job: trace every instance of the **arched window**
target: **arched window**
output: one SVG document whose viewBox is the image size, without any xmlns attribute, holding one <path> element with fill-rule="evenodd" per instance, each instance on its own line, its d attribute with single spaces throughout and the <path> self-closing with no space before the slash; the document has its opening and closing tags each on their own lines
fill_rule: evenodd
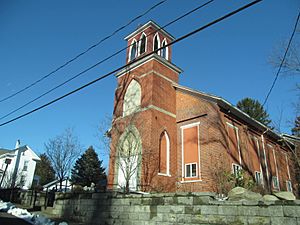
<svg viewBox="0 0 300 225">
<path fill-rule="evenodd" d="M 131 61 L 135 59 L 137 55 L 137 45 L 136 40 L 133 40 L 131 44 L 129 56 L 129 61 Z"/>
<path fill-rule="evenodd" d="M 128 86 L 124 97 L 123 110 L 123 116 L 129 115 L 139 109 L 141 104 L 141 87 L 139 83 L 135 80 L 132 80 Z"/>
<path fill-rule="evenodd" d="M 158 33 L 156 33 L 155 37 L 154 35 L 153 46 L 153 51 L 156 51 L 159 47 L 160 49 L 160 42 Z M 157 52 L 155 53 L 159 54 L 159 52 Z"/>
<path fill-rule="evenodd" d="M 169 137 L 166 131 L 164 131 L 161 135 L 160 139 L 159 158 L 159 174 L 162 175 L 170 175 L 170 142 Z"/>
<path fill-rule="evenodd" d="M 116 160 L 116 164 L 118 168 L 118 186 L 122 189 L 127 188 L 127 187 L 131 190 L 137 190 L 138 185 L 139 181 L 139 176 L 141 168 L 139 164 L 140 159 L 141 155 L 141 141 L 136 128 L 125 131 L 121 136 L 118 145 L 118 160 Z"/>
<path fill-rule="evenodd" d="M 143 54 L 146 50 L 146 35 L 143 33 L 140 39 L 140 50 L 139 54 Z"/>
<path fill-rule="evenodd" d="M 168 47 L 166 47 L 167 43 L 166 39 L 164 39 L 164 41 L 162 43 L 161 57 L 162 57 L 168 60 Z"/>
</svg>

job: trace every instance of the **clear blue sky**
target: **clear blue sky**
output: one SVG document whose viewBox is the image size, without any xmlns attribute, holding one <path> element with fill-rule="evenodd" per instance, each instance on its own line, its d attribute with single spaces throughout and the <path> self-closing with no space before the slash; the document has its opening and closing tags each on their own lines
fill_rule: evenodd
<svg viewBox="0 0 300 225">
<path fill-rule="evenodd" d="M 0 0 L 0 75 L 1 81 L 0 98 L 5 97 L 38 79 L 99 40 L 147 9 L 158 1 L 142 1 L 138 0 L 122 1 L 107 1 L 91 0 L 87 1 L 71 0 L 34 1 L 10 0 Z M 234 104 L 240 99 L 247 97 L 263 100 L 274 78 L 276 70 L 267 62 L 275 47 L 290 36 L 300 5 L 299 0 L 264 0 L 263 2 L 178 44 L 173 47 L 173 63 L 183 69 L 180 79 L 180 84 L 220 96 Z M 21 139 L 22 144 L 27 144 L 40 154 L 44 151 L 44 144 L 48 139 L 60 134 L 68 127 L 73 127 L 75 132 L 83 146 L 95 145 L 99 154 L 102 152 L 97 135 L 97 127 L 99 123 L 112 114 L 114 91 L 116 87 L 116 79 L 112 76 L 51 106 L 22 119 L 0 128 L 0 147 L 13 148 L 16 140 Z M 75 62 L 26 92 L 0 104 L 0 117 L 75 74 L 127 45 L 123 38 L 137 27 L 151 19 L 162 26 L 176 17 L 204 2 L 192 0 L 168 0 L 167 2 Z M 289 132 L 290 126 L 288 122 L 296 116 L 292 105 L 297 99 L 297 93 L 294 89 L 299 77 L 289 76 L 279 78 L 267 104 L 267 109 L 272 119 L 278 121 L 281 109 L 283 110 L 282 131 Z M 174 36 L 178 37 L 248 2 L 248 1 L 225 0 L 216 2 L 166 29 Z M 10 117 L 12 118 L 59 96 L 126 63 L 124 52 L 110 61 L 96 68 Z"/>
</svg>

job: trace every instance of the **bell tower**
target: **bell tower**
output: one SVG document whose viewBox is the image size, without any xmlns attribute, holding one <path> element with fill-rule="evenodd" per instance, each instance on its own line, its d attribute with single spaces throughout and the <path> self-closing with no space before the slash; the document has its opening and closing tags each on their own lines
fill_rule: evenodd
<svg viewBox="0 0 300 225">
<path fill-rule="evenodd" d="M 117 82 L 117 87 L 115 93 L 112 127 L 110 132 L 111 140 L 108 185 L 108 189 L 120 189 L 128 188 L 132 190 L 136 190 L 149 191 L 153 190 L 169 192 L 175 190 L 176 178 L 177 153 L 176 100 L 176 94 L 173 85 L 178 83 L 178 77 L 182 70 L 172 63 L 172 48 L 166 45 L 173 41 L 174 37 L 154 22 L 150 21 L 135 30 L 124 39 L 127 41 L 126 64 L 129 65 L 124 69 L 116 74 Z"/>
</svg>

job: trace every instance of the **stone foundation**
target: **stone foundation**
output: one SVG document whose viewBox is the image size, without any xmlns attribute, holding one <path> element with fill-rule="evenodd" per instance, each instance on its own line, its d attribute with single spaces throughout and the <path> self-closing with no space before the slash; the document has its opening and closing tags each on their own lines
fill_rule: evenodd
<svg viewBox="0 0 300 225">
<path fill-rule="evenodd" d="M 63 218 L 77 220 L 86 224 L 99 224 L 103 225 L 118 224 L 128 225 L 165 224 L 201 224 L 206 225 L 210 224 L 221 225 L 286 225 L 300 225 L 300 200 L 290 201 L 276 201 L 272 202 L 252 201 L 227 201 L 221 202 L 213 200 L 213 194 L 209 193 L 173 194 L 125 195 L 110 193 L 91 193 L 89 194 L 58 194 L 54 206 L 53 213 Z"/>
</svg>

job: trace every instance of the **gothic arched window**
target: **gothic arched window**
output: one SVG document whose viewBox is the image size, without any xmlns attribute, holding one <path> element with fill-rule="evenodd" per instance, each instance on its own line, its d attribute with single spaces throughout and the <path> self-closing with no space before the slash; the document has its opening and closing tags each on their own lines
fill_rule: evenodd
<svg viewBox="0 0 300 225">
<path fill-rule="evenodd" d="M 155 51 L 157 52 L 155 53 L 159 53 L 156 51 L 159 47 L 160 49 L 160 43 L 159 36 L 157 33 L 154 37 L 153 47 L 153 51 Z"/>
<path fill-rule="evenodd" d="M 159 174 L 164 175 L 170 175 L 170 142 L 169 137 L 166 131 L 165 131 L 161 134 L 160 138 L 159 157 Z"/>
<path fill-rule="evenodd" d="M 124 97 L 123 110 L 123 116 L 126 116 L 136 111 L 140 108 L 141 102 L 141 87 L 139 83 L 135 80 L 132 80 L 128 86 Z"/>
<path fill-rule="evenodd" d="M 133 40 L 131 44 L 130 50 L 129 61 L 131 61 L 135 59 L 137 55 L 137 44 L 135 40 Z"/>
<path fill-rule="evenodd" d="M 146 35 L 143 33 L 140 39 L 140 50 L 139 54 L 143 54 L 146 50 Z"/>
<path fill-rule="evenodd" d="M 167 43 L 165 39 L 162 43 L 161 57 L 162 57 L 168 60 L 168 47 L 166 47 Z"/>
</svg>

